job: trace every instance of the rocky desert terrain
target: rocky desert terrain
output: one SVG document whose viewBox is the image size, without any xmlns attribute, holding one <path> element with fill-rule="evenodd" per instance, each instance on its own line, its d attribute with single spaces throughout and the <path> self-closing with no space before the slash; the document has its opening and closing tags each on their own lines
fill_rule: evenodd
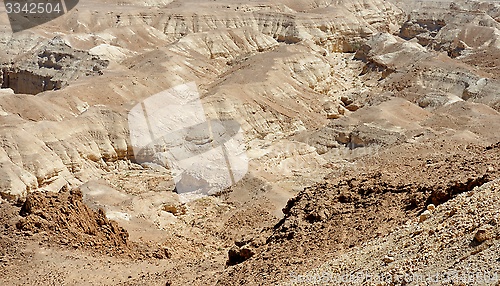
<svg viewBox="0 0 500 286">
<path fill-rule="evenodd" d="M 81 0 L 74 8 L 52 21 L 15 33 L 3 4 L 0 13 L 0 285 L 500 285 L 500 0 L 279 0 L 275 1 L 203 0 Z M 154 97 L 168 91 L 181 97 L 184 86 L 199 97 L 198 127 L 187 130 L 186 143 L 174 157 L 183 157 L 192 147 L 204 154 L 220 139 L 204 136 L 203 121 L 222 122 L 236 130 L 209 128 L 223 138 L 240 135 L 237 146 L 248 165 L 233 174 L 234 161 L 222 147 L 232 183 L 206 195 L 183 193 L 179 190 L 199 188 L 204 170 L 180 181 L 171 157 L 162 157 L 172 140 L 164 136 L 139 151 L 131 111 L 158 108 L 154 116 L 161 124 L 170 121 L 185 125 L 192 115 L 172 107 L 172 101 Z M 211 170 L 216 159 L 197 160 L 189 164 Z M 149 120 L 141 132 L 153 132 Z"/>
</svg>

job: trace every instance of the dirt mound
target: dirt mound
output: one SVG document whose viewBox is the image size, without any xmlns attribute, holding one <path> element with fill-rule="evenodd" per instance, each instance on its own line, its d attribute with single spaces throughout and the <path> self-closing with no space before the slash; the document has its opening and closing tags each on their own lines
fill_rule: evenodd
<svg viewBox="0 0 500 286">
<path fill-rule="evenodd" d="M 120 255 L 136 258 L 165 258 L 169 253 L 165 250 L 154 249 L 144 251 L 141 247 L 129 241 L 129 234 L 125 229 L 119 226 L 117 222 L 107 219 L 103 210 L 94 211 L 82 202 L 82 193 L 78 188 L 70 191 L 63 191 L 59 193 L 33 193 L 28 196 L 20 211 L 22 218 L 16 223 L 16 227 L 26 235 L 41 234 L 47 234 L 50 241 L 78 249 L 86 249 L 113 256 Z"/>
</svg>

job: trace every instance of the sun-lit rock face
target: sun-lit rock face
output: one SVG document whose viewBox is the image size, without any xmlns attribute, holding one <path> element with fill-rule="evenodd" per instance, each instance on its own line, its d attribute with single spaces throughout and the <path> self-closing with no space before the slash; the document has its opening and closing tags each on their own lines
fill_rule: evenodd
<svg viewBox="0 0 500 286">
<path fill-rule="evenodd" d="M 384 126 L 387 140 L 377 139 L 379 127 L 363 127 L 320 134 L 319 130 L 337 120 L 350 121 L 359 110 L 384 101 L 385 96 L 398 96 L 428 110 L 459 101 L 484 103 L 498 110 L 498 83 L 495 77 L 494 57 L 477 71 L 465 65 L 482 51 L 491 54 L 496 47 L 498 8 L 493 4 L 460 4 L 462 10 L 443 4 L 416 4 L 394 1 L 304 1 L 252 3 L 222 2 L 149 1 L 143 5 L 129 2 L 111 3 L 97 7 L 92 1 L 84 2 L 67 15 L 38 28 L 13 35 L 6 30 L 0 34 L 1 79 L 3 88 L 10 88 L 18 95 L 3 89 L 1 100 L 2 127 L 6 132 L 2 157 L 4 177 L 2 191 L 8 198 L 22 198 L 29 191 L 41 188 L 56 190 L 64 184 L 77 185 L 98 174 L 107 172 L 110 162 L 134 159 L 127 128 L 127 112 L 135 105 L 152 95 L 186 82 L 195 82 L 201 93 L 201 100 L 208 118 L 236 119 L 245 133 L 245 142 L 257 149 L 278 140 L 311 132 L 321 140 L 313 144 L 320 153 L 354 142 L 358 146 L 381 142 L 398 142 L 407 134 Z M 482 9 L 487 12 L 472 17 L 463 11 Z M 447 55 L 436 54 L 435 50 L 445 50 Z M 25 148 L 23 142 L 29 142 L 30 148 Z M 38 94 L 30 97 L 21 93 Z"/>
<path fill-rule="evenodd" d="M 158 4 L 155 8 L 149 7 L 143 8 L 134 4 L 120 3 L 121 10 L 113 6 L 105 5 L 98 11 L 93 11 L 89 3 L 89 10 L 83 9 L 86 5 L 68 16 L 55 21 L 54 25 L 66 26 L 73 32 L 88 33 L 114 33 L 127 27 L 142 26 L 149 26 L 162 33 L 170 39 L 179 39 L 189 34 L 212 31 L 219 29 L 229 29 L 248 28 L 270 36 L 281 42 L 292 43 L 307 39 L 312 39 L 316 41 L 329 41 L 333 40 L 338 42 L 334 48 L 338 51 L 353 49 L 350 45 L 355 43 L 359 38 L 376 31 L 395 31 L 403 17 L 402 11 L 386 1 L 319 1 L 299 1 L 265 2 L 256 5 L 231 1 L 224 3 L 216 2 L 212 3 L 208 2 L 201 4 L 194 1 L 176 2 L 169 5 Z"/>
<path fill-rule="evenodd" d="M 398 2 L 394 1 L 395 4 L 408 13 L 408 17 L 405 23 L 401 27 L 399 35 L 406 40 L 415 39 L 423 46 L 429 46 L 435 49 L 447 51 L 451 57 L 455 57 L 461 54 L 461 52 L 470 48 L 499 48 L 499 35 L 500 24 L 498 23 L 499 15 L 498 4 L 491 1 L 402 1 Z"/>
<path fill-rule="evenodd" d="M 281 138 L 326 123 L 327 115 L 322 107 L 325 101 L 338 102 L 337 91 L 344 91 L 354 86 L 339 68 L 346 67 L 351 60 L 347 57 L 330 56 L 330 52 L 355 51 L 362 40 L 373 32 L 393 30 L 402 14 L 401 10 L 383 1 L 351 2 L 286 2 L 257 5 L 233 2 L 226 3 L 148 2 L 143 5 L 121 1 L 98 6 L 86 1 L 65 16 L 34 30 L 14 34 L 2 33 L 2 87 L 12 89 L 17 93 L 39 94 L 34 96 L 6 94 L 2 99 L 2 128 L 6 131 L 3 145 L 2 192 L 9 199 L 22 199 L 28 191 L 39 189 L 57 190 L 64 185 L 77 185 L 98 173 L 107 172 L 107 162 L 126 159 L 134 160 L 127 134 L 126 112 L 130 106 L 159 91 L 190 81 L 196 82 L 204 94 L 203 100 L 207 114 L 212 117 L 235 118 L 242 124 L 248 142 L 257 139 Z M 60 31 L 55 39 L 50 33 L 39 33 L 47 28 L 51 31 Z M 61 89 L 56 92 L 40 92 Z"/>
</svg>

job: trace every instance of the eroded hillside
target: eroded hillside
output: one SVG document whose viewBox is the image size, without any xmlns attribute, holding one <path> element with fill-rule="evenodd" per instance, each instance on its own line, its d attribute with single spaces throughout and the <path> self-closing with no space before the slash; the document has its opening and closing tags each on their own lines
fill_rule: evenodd
<svg viewBox="0 0 500 286">
<path fill-rule="evenodd" d="M 335 275 L 365 270 L 374 273 L 423 274 L 430 269 L 462 271 L 465 264 L 495 263 L 493 251 L 498 245 L 498 224 L 488 222 L 497 203 L 495 192 L 500 173 L 500 82 L 498 66 L 500 51 L 500 4 L 495 1 L 384 1 L 380 0 L 222 1 L 105 1 L 81 0 L 77 7 L 64 16 L 40 26 L 13 34 L 4 10 L 0 10 L 0 206 L 1 222 L 0 282 L 5 285 L 63 284 L 122 285 L 259 285 L 321 283 L 311 278 L 324 273 Z M 207 120 L 236 121 L 241 127 L 248 171 L 242 180 L 217 194 L 193 200 L 178 194 L 169 165 L 138 162 L 131 139 L 129 112 L 153 95 L 187 83 L 196 84 Z M 414 246 L 449 232 L 458 240 L 442 241 L 433 248 L 420 248 L 430 254 L 423 261 Z M 482 226 L 488 234 L 487 239 L 467 245 Z M 458 252 L 444 252 L 447 258 L 429 259 L 446 246 L 458 248 Z M 477 220 L 454 230 L 455 218 Z M 488 201 L 488 212 L 472 200 Z M 203 145 L 193 136 L 189 144 Z M 159 110 L 170 102 L 158 102 Z M 443 214 L 453 208 L 457 215 Z M 163 142 L 154 148 L 168 148 Z"/>
</svg>

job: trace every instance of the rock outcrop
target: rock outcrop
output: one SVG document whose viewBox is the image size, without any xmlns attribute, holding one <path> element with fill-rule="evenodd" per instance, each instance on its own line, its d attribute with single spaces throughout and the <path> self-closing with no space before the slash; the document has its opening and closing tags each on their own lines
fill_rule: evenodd
<svg viewBox="0 0 500 286">
<path fill-rule="evenodd" d="M 401 27 L 399 35 L 406 40 L 415 39 L 422 45 L 437 50 L 447 51 L 451 57 L 456 57 L 471 50 L 471 48 L 488 47 L 499 48 L 500 25 L 496 19 L 498 19 L 498 6 L 491 2 L 485 1 L 450 1 L 416 2 L 404 1 L 397 4 L 408 13 L 408 19 Z"/>
<path fill-rule="evenodd" d="M 497 259 L 499 231 L 498 226 L 498 212 L 491 202 L 492 198 L 497 198 L 500 185 L 497 180 L 476 188 L 470 194 L 463 194 L 437 207 L 428 218 L 420 223 L 414 218 L 399 226 L 389 235 L 366 242 L 359 246 L 311 271 L 295 276 L 284 285 L 314 285 L 315 280 L 326 282 L 330 285 L 341 285 L 335 282 L 345 273 L 356 273 L 353 277 L 357 277 L 369 275 L 373 280 L 377 279 L 399 284 L 416 285 L 421 281 L 439 281 L 439 283 L 450 283 L 460 281 L 472 284 L 495 285 L 498 280 L 498 274 L 493 266 L 483 261 L 493 261 Z M 353 280 L 359 285 L 367 285 L 358 280 Z M 389 253 L 391 259 L 387 259 Z"/>
<path fill-rule="evenodd" d="M 43 46 L 33 52 L 15 60 L 14 64 L 2 67 L 2 75 L 1 87 L 13 89 L 15 93 L 28 94 L 37 94 L 49 90 L 54 90 L 59 89 L 67 85 L 69 81 L 77 79 L 82 76 L 86 76 L 102 74 L 102 70 L 107 67 L 108 62 L 100 59 L 95 56 L 91 56 L 88 52 L 75 50 L 69 46 L 60 38 L 56 37 Z"/>
</svg>

